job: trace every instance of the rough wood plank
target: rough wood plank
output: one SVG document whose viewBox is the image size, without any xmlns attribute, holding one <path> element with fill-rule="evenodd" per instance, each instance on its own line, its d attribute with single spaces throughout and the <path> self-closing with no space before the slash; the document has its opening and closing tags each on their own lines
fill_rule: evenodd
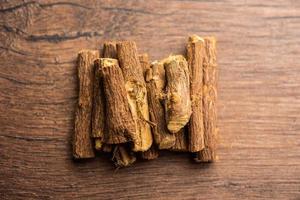
<svg viewBox="0 0 300 200">
<path fill-rule="evenodd" d="M 13 0 L 0 2 L 0 148 L 0 194 L 3 199 L 173 199 L 204 199 L 208 200 L 225 199 L 299 199 L 300 195 L 300 134 L 300 79 L 299 56 L 300 2 L 281 0 L 267 1 L 203 0 L 137 1 L 85 1 L 81 0 L 49 1 L 32 1 Z M 72 149 L 70 143 L 74 125 L 74 110 L 77 99 L 76 54 L 82 49 L 97 49 L 102 42 L 108 39 L 128 39 L 136 41 L 140 51 L 149 53 L 152 59 L 157 60 L 167 57 L 170 53 L 183 54 L 187 36 L 191 34 L 204 35 L 214 35 L 218 40 L 219 91 L 218 96 L 218 124 L 220 135 L 218 154 L 220 160 L 209 166 L 196 164 L 189 160 L 187 154 L 162 152 L 159 158 L 149 162 L 138 162 L 131 167 L 116 171 L 107 157 L 102 154 L 90 161 L 77 163 L 72 161 Z"/>
</svg>

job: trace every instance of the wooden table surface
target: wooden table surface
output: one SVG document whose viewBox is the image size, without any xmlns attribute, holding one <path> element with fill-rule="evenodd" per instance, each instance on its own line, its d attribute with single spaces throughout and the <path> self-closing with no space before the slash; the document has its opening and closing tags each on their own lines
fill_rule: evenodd
<svg viewBox="0 0 300 200">
<path fill-rule="evenodd" d="M 207 199 L 300 199 L 300 1 L 292 0 L 260 1 L 210 0 L 159 0 L 145 1 L 141 0 L 57 1 L 2 0 L 0 4 L 0 164 L 0 199 Z M 182 53 L 188 36 L 194 33 L 204 36 L 213 35 L 218 38 L 219 87 L 218 106 L 220 142 L 218 153 L 219 161 L 211 165 L 194 164 L 187 154 L 162 152 L 160 159 L 147 162 L 138 162 L 134 166 L 116 171 L 110 161 L 108 156 L 100 155 L 95 159 L 83 162 L 74 162 L 71 155 L 71 139 L 74 121 L 74 110 L 77 99 L 77 82 L 75 61 L 78 51 L 85 48 L 98 49 L 106 39 L 127 39 L 136 40 L 140 53 L 148 52 L 153 60 L 165 57 L 172 53 Z"/>
</svg>

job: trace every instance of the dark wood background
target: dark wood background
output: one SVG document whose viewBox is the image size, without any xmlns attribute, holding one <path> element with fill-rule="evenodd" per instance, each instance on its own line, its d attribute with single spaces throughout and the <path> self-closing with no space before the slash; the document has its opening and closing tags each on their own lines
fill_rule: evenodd
<svg viewBox="0 0 300 200">
<path fill-rule="evenodd" d="M 90 1 L 49 1 L 1 0 L 0 11 L 0 199 L 85 199 L 139 199 L 300 199 L 300 1 L 292 0 L 260 1 L 210 0 L 178 0 L 128 1 L 124 0 Z M 77 81 L 75 63 L 77 52 L 84 48 L 98 49 L 103 41 L 109 39 L 128 39 L 137 41 L 140 53 L 148 52 L 152 60 L 165 57 L 172 53 L 182 53 L 188 35 L 194 33 L 201 35 L 215 35 L 218 39 L 219 87 L 218 106 L 220 141 L 218 154 L 219 161 L 211 165 L 194 164 L 187 154 L 163 153 L 159 159 L 147 162 L 138 162 L 132 167 L 115 171 L 107 155 L 100 155 L 95 159 L 84 162 L 76 162 L 72 161 L 70 140 L 73 132 L 74 116 L 74 109 L 77 98 Z"/>
</svg>

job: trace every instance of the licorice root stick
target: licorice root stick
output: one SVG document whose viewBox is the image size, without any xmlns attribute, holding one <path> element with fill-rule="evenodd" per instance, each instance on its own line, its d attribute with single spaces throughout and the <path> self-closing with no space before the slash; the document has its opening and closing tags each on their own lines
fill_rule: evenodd
<svg viewBox="0 0 300 200">
<path fill-rule="evenodd" d="M 99 64 L 95 64 L 95 68 L 94 87 L 93 108 L 92 117 L 92 137 L 95 138 L 95 149 L 99 150 L 102 148 L 104 140 L 105 122 L 105 100 L 103 88 L 103 82 L 100 73 Z M 102 57 L 105 58 L 115 58 L 117 57 L 116 52 L 116 46 L 115 42 L 110 41 L 112 42 L 105 42 L 103 46 L 103 53 Z"/>
<path fill-rule="evenodd" d="M 105 58 L 110 58 L 117 59 L 116 42 L 112 41 L 106 41 L 106 43 L 105 41 L 103 45 L 103 49 L 102 53 L 103 51 L 102 57 Z M 102 147 L 102 151 L 105 152 L 112 152 L 113 150 L 113 146 L 112 144 L 108 144 L 104 143 Z"/>
<path fill-rule="evenodd" d="M 158 149 L 156 144 L 153 142 L 150 148 L 146 151 L 140 153 L 142 158 L 148 160 L 154 159 L 158 157 L 159 155 Z M 148 54 L 142 54 L 140 55 L 139 56 L 139 60 L 141 64 L 142 70 L 143 68 L 143 74 L 145 79 L 146 71 L 150 69 L 150 64 Z M 154 136 L 154 129 L 156 125 L 152 120 L 150 115 L 151 125 L 152 125 L 151 129 L 152 137 Z M 149 96 L 151 91 L 149 91 L 148 84 L 146 83 L 147 92 L 148 98 L 148 103 L 150 104 L 150 101 Z M 150 105 L 147 106 L 149 106 L 149 113 L 151 112 L 150 109 L 151 111 Z"/>
<path fill-rule="evenodd" d="M 165 109 L 167 126 L 170 132 L 177 133 L 181 129 L 189 122 L 190 116 L 192 112 L 191 108 L 190 91 L 190 86 L 188 66 L 186 59 L 181 55 L 176 55 L 170 56 L 164 61 L 164 66 L 166 74 L 167 83 L 166 88 L 166 92 Z"/>
<path fill-rule="evenodd" d="M 95 63 L 93 64 L 95 65 L 94 76 L 93 102 L 92 115 L 92 133 L 91 135 L 94 139 L 95 143 L 95 147 L 96 151 L 101 149 L 103 145 L 105 124 L 105 102 L 102 79 L 100 73 L 99 64 Z"/>
<path fill-rule="evenodd" d="M 90 158 L 95 156 L 93 149 L 92 141 L 90 135 L 91 137 L 91 118 L 93 99 L 93 90 L 94 68 L 94 60 L 99 58 L 99 52 L 94 50 L 84 50 L 78 53 L 78 61 L 77 65 L 78 69 L 79 89 L 79 98 L 76 110 L 75 117 L 75 129 L 73 137 L 73 154 L 74 158 L 78 159 L 83 158 Z"/>
<path fill-rule="evenodd" d="M 204 135 L 203 112 L 203 105 L 202 107 L 203 93 L 202 89 L 203 87 L 203 60 L 205 52 L 204 39 L 201 38 L 193 34 L 189 39 L 187 46 L 187 57 L 189 69 L 190 79 L 190 92 L 192 104 L 192 114 L 190 120 L 188 124 L 189 146 L 189 152 L 198 152 L 204 148 Z"/>
<path fill-rule="evenodd" d="M 118 60 L 109 58 L 101 58 L 95 62 L 100 65 L 99 69 L 102 77 L 105 96 L 105 107 L 106 115 L 105 113 L 106 120 L 105 135 L 104 142 L 107 144 L 116 144 L 129 142 L 134 140 L 135 134 L 135 123 L 133 118 L 130 112 L 126 95 L 125 83 L 123 75 L 121 70 L 118 64 Z"/>
<path fill-rule="evenodd" d="M 203 64 L 203 77 L 204 75 L 203 84 L 204 84 L 203 89 L 203 100 L 204 134 L 204 140 L 205 148 L 199 152 L 197 154 L 195 161 L 200 162 L 211 162 L 216 160 L 216 153 L 217 133 L 217 129 L 216 125 L 217 121 L 217 108 L 216 104 L 217 94 L 217 73 L 216 50 L 216 40 L 213 36 L 204 38 L 205 44 L 205 54 Z"/>
<path fill-rule="evenodd" d="M 143 75 L 143 70 L 140 63 L 138 56 L 137 49 L 135 42 L 127 41 L 117 43 L 117 53 L 119 62 L 124 76 L 125 82 L 125 86 L 127 93 L 127 97 L 131 112 L 134 118 L 136 125 L 135 138 L 133 141 L 134 144 L 133 151 L 146 151 L 151 147 L 152 143 L 152 138 L 151 131 L 149 123 L 149 114 L 147 96 L 147 92 L 145 83 Z"/>
<path fill-rule="evenodd" d="M 116 46 L 116 42 L 112 41 L 106 41 L 108 42 L 104 42 L 103 47 L 103 53 L 102 57 L 105 58 L 110 58 L 117 59 L 117 53 Z"/>
<path fill-rule="evenodd" d="M 166 122 L 165 117 L 165 113 L 163 104 L 164 96 L 164 90 L 166 83 L 165 72 L 164 67 L 162 62 L 154 61 L 151 66 L 146 72 L 146 82 L 148 94 L 149 112 L 151 121 L 156 125 L 152 127 L 152 131 L 154 138 L 154 140 L 157 145 L 159 149 L 168 149 L 172 147 L 175 143 L 175 135 L 169 132 Z"/>
</svg>

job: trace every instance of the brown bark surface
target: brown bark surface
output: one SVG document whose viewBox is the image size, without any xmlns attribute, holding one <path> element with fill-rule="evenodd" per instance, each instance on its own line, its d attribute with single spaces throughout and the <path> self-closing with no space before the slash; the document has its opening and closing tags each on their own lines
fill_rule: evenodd
<svg viewBox="0 0 300 200">
<path fill-rule="evenodd" d="M 143 70 L 140 63 L 138 56 L 137 49 L 135 42 L 127 41 L 117 43 L 117 53 L 119 62 L 126 82 L 125 86 L 127 93 L 127 97 L 131 112 L 134 118 L 136 125 L 134 144 L 133 151 L 144 151 L 148 150 L 151 146 L 153 140 L 149 123 L 149 114 L 147 96 L 147 92 L 145 83 L 143 75 Z"/>
<path fill-rule="evenodd" d="M 139 54 L 138 56 L 140 64 L 142 68 L 143 77 L 145 77 L 145 73 L 148 68 L 150 68 L 150 64 L 149 55 L 146 53 L 142 53 L 144 54 Z"/>
<path fill-rule="evenodd" d="M 205 54 L 203 64 L 204 79 L 203 80 L 204 85 L 203 88 L 203 97 L 204 131 L 204 140 L 205 148 L 198 153 L 195 160 L 199 162 L 213 162 L 216 158 L 216 154 L 217 132 L 217 107 L 216 103 L 217 97 L 217 77 L 218 79 L 217 73 L 216 50 L 216 40 L 213 36 L 204 38 L 205 44 Z"/>
<path fill-rule="evenodd" d="M 103 48 L 103 58 L 110 58 L 117 59 L 117 57 L 116 42 L 114 41 L 106 41 L 105 43 L 104 41 Z M 108 144 L 104 144 L 102 148 L 102 151 L 105 152 L 112 152 L 113 148 L 113 145 Z M 119 145 L 118 143 L 117 145 Z M 121 145 L 123 145 L 122 143 Z"/>
<path fill-rule="evenodd" d="M 140 152 L 140 154 L 143 160 L 144 159 L 149 160 L 157 158 L 159 153 L 155 143 L 153 141 L 152 144 L 150 148 L 146 151 L 142 152 Z M 145 78 L 146 71 L 150 68 L 150 65 L 149 58 L 148 54 L 144 53 L 145 54 L 141 54 L 138 56 L 143 72 L 143 77 Z M 151 127 L 152 139 L 153 137 L 153 131 Z M 149 92 L 147 89 L 147 96 L 149 96 Z M 152 121 L 151 124 L 152 127 L 154 125 Z M 151 121 L 151 117 L 149 115 L 149 117 Z M 150 113 L 150 109 L 149 107 L 149 111 Z M 149 103 L 149 100 L 148 101 Z"/>
<path fill-rule="evenodd" d="M 116 144 L 128 142 L 134 140 L 135 134 L 135 125 L 134 120 L 130 111 L 126 95 L 125 84 L 121 69 L 119 67 L 117 59 L 102 58 L 96 61 L 100 64 L 100 71 L 103 81 L 104 91 L 105 95 L 106 115 L 105 141 L 104 142 L 108 144 Z"/>
<path fill-rule="evenodd" d="M 204 138 L 203 105 L 202 107 L 203 93 L 202 89 L 203 87 L 203 60 L 205 52 L 204 39 L 201 38 L 193 34 L 189 39 L 187 46 L 187 56 L 190 78 L 190 89 L 192 112 L 188 126 L 188 130 L 189 152 L 197 152 L 204 149 Z"/>
<path fill-rule="evenodd" d="M 156 145 L 156 144 L 153 143 L 150 148 L 149 150 L 148 148 L 148 150 L 144 152 L 140 152 L 140 154 L 141 158 L 147 160 L 151 160 L 155 159 L 159 157 L 159 150 Z"/>
<path fill-rule="evenodd" d="M 170 133 L 167 127 L 164 108 L 163 103 L 164 89 L 166 84 L 164 67 L 162 62 L 157 62 L 157 61 L 151 64 L 151 68 L 148 69 L 146 73 L 146 83 L 148 94 L 148 99 L 150 118 L 155 125 L 151 127 L 154 138 L 154 140 L 157 145 L 159 149 L 168 149 L 175 144 L 175 138 L 174 134 Z"/>
<path fill-rule="evenodd" d="M 269 1 L 253 0 L 249 1 L 223 0 L 178 0 L 128 1 L 112 0 L 108 1 L 64 0 L 2 0 L 0 4 L 0 132 L 0 199 L 39 199 L 46 200 L 59 199 L 70 200 L 85 199 L 94 200 L 127 199 L 134 200 L 181 199 L 230 200 L 236 199 L 295 200 L 300 198 L 300 133 L 300 58 L 299 15 L 300 1 L 291 1 L 279 0 Z M 70 142 L 74 131 L 74 115 L 78 94 L 76 62 L 77 53 L 82 49 L 98 49 L 100 43 L 111 38 L 126 38 L 136 41 L 140 51 L 149 53 L 152 60 L 158 60 L 172 53 L 183 54 L 185 50 L 186 37 L 192 33 L 203 35 L 214 35 L 218 40 L 218 69 L 219 73 L 218 92 L 218 127 L 220 131 L 220 140 L 217 153 L 219 160 L 211 165 L 198 165 L 188 161 L 187 154 L 163 152 L 159 158 L 149 162 L 140 162 L 130 167 L 116 171 L 107 157 L 100 154 L 97 158 L 82 162 L 73 162 Z"/>
<path fill-rule="evenodd" d="M 99 52 L 95 50 L 84 50 L 79 52 L 78 56 L 77 65 L 78 72 L 77 72 L 79 83 L 79 94 L 78 103 L 76 108 L 75 119 L 75 127 L 73 137 L 73 157 L 77 159 L 82 158 L 89 158 L 94 157 L 94 153 L 92 145 L 92 141 L 90 137 L 91 135 L 91 127 L 92 121 L 91 117 L 93 100 L 93 91 L 94 69 L 94 60 L 99 57 Z"/>
<path fill-rule="evenodd" d="M 95 63 L 94 89 L 93 92 L 94 92 L 93 101 L 92 123 L 92 135 L 95 139 L 95 149 L 100 150 L 103 144 L 105 127 L 105 99 L 104 95 L 103 82 L 100 73 L 100 68 L 99 61 Z M 108 42 L 104 42 L 103 46 L 102 57 L 105 58 L 117 58 L 116 47 L 116 43 L 113 41 L 106 41 Z"/>
<path fill-rule="evenodd" d="M 100 150 L 103 143 L 105 127 L 105 102 L 102 79 L 100 73 L 100 67 L 99 62 L 94 62 L 94 72 L 93 93 L 93 97 L 92 118 L 92 132 L 91 136 L 94 138 L 95 144 L 95 149 Z"/>
<path fill-rule="evenodd" d="M 173 151 L 183 152 L 187 152 L 189 151 L 189 147 L 188 134 L 186 128 L 184 128 L 186 127 L 182 128 L 179 132 L 174 134 L 175 136 L 175 142 L 173 146 L 172 146 L 170 150 Z"/>
<path fill-rule="evenodd" d="M 116 42 L 114 41 L 106 41 L 108 42 L 104 42 L 103 47 L 103 58 L 112 58 L 117 59 L 117 57 Z"/>
</svg>

